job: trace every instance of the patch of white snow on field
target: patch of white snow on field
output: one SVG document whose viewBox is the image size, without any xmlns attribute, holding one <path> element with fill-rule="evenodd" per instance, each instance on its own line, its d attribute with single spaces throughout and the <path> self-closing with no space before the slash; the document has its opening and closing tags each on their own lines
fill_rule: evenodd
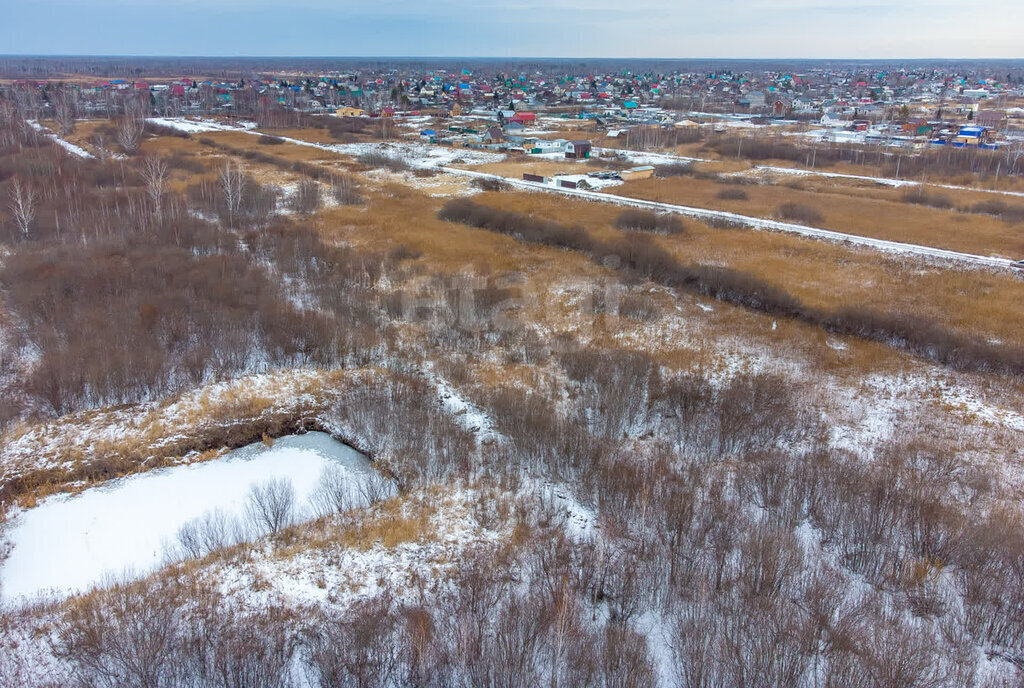
<svg viewBox="0 0 1024 688">
<path fill-rule="evenodd" d="M 35 130 L 41 133 L 68 152 L 77 157 L 85 159 L 90 159 L 94 157 L 93 155 L 84 149 L 61 138 L 39 123 L 34 120 L 27 120 L 27 123 Z"/>
<path fill-rule="evenodd" d="M 1024 432 L 1024 415 L 1016 411 L 996 406 L 988 403 L 979 398 L 976 394 L 964 388 L 952 388 L 945 384 L 941 389 L 941 395 L 944 402 L 948 404 L 955 410 L 967 416 L 973 416 L 984 423 L 993 425 L 1018 432 Z"/>
<path fill-rule="evenodd" d="M 194 119 L 163 117 L 153 117 L 145 121 L 187 133 L 199 133 L 217 131 L 250 131 L 256 127 L 256 122 L 239 121 L 228 124 L 206 119 Z"/>
<path fill-rule="evenodd" d="M 367 154 L 378 154 L 400 160 L 414 167 L 427 168 L 455 164 L 483 164 L 503 161 L 506 156 L 500 153 L 467 148 L 460 148 L 423 143 L 401 142 L 369 142 L 367 143 L 335 144 L 317 146 L 338 153 L 357 157 Z"/>
<path fill-rule="evenodd" d="M 478 442 L 500 441 L 505 438 L 495 427 L 492 419 L 486 412 L 463 396 L 445 379 L 432 370 L 427 369 L 425 373 L 428 380 L 434 387 L 441 402 L 445 409 L 450 415 L 460 418 L 460 423 L 463 428 L 476 435 Z"/>
<path fill-rule="evenodd" d="M 577 499 L 569 485 L 545 481 L 531 480 L 525 482 L 526 492 L 535 494 L 542 504 L 561 524 L 566 535 L 571 539 L 578 542 L 590 540 L 595 536 L 595 532 L 598 527 L 598 518 L 594 510 L 584 505 Z"/>
<path fill-rule="evenodd" d="M 218 509 L 229 518 L 243 519 L 249 489 L 270 479 L 285 478 L 292 480 L 300 516 L 311 517 L 309 500 L 325 468 L 340 466 L 351 475 L 354 483 L 371 470 L 362 456 L 321 432 L 283 438 L 269 448 L 261 443 L 230 452 L 224 459 L 154 471 L 122 479 L 71 497 L 56 496 L 18 515 L 7 529 L 12 546 L 9 557 L 0 568 L 0 591 L 7 602 L 52 593 L 63 595 L 82 592 L 117 577 L 141 577 L 165 563 L 165 555 L 183 524 Z"/>
</svg>

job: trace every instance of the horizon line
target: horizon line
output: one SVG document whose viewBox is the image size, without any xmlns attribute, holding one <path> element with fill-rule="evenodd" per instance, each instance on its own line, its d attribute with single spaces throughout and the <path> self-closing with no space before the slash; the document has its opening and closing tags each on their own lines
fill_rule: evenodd
<svg viewBox="0 0 1024 688">
<path fill-rule="evenodd" d="M 758 57 L 675 57 L 583 56 L 506 56 L 484 55 L 255 55 L 247 55 L 128 54 L 104 53 L 0 53 L 0 58 L 62 58 L 153 59 L 255 59 L 278 60 L 294 59 L 363 60 L 507 60 L 568 60 L 591 61 L 623 60 L 650 61 L 787 61 L 820 62 L 827 61 L 858 62 L 905 61 L 911 62 L 976 61 L 1007 62 L 1024 62 L 1024 57 L 982 57 L 972 56 L 950 57 Z"/>
</svg>

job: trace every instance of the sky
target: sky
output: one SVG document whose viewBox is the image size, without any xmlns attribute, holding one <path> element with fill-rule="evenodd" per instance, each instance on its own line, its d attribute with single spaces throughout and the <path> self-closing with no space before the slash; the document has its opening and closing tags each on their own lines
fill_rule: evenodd
<svg viewBox="0 0 1024 688">
<path fill-rule="evenodd" d="M 945 0 L 519 0 L 514 2 L 467 0 L 169 0 L 0 0 L 0 53 L 78 55 L 582 57 L 699 58 L 1024 58 L 1024 0 L 989 0 L 978 6 Z"/>
</svg>

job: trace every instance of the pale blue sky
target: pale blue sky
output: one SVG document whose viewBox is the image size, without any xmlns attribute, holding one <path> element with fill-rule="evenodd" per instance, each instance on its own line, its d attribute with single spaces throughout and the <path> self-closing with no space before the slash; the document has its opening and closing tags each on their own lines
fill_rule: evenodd
<svg viewBox="0 0 1024 688">
<path fill-rule="evenodd" d="M 866 3 L 807 0 L 531 0 L 491 3 L 463 0 L 361 0 L 176 0 L 0 0 L 0 54 L 168 55 L 604 57 L 795 57 L 868 58 L 961 57 L 1024 58 L 1024 0 L 990 0 L 980 5 L 920 0 L 870 0 Z"/>
</svg>

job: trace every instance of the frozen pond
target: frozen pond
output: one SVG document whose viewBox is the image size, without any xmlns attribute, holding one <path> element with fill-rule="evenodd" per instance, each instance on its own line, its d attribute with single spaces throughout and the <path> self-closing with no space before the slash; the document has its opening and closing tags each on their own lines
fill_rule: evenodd
<svg viewBox="0 0 1024 688">
<path fill-rule="evenodd" d="M 320 431 L 280 438 L 271 446 L 258 443 L 234 450 L 215 461 L 162 469 L 114 481 L 74 496 L 57 495 L 22 513 L 10 522 L 3 535 L 11 547 L 8 558 L 0 565 L 0 600 L 7 602 L 51 593 L 60 596 L 83 591 L 114 578 L 141 577 L 163 564 L 178 550 L 178 534 L 183 526 L 214 513 L 223 521 L 239 528 L 251 526 L 245 511 L 251 487 L 276 479 L 289 478 L 295 492 L 295 520 L 309 520 L 317 514 L 313 504 L 327 481 L 352 493 L 353 506 L 359 503 L 360 486 L 373 481 L 377 476 L 364 456 Z"/>
</svg>

